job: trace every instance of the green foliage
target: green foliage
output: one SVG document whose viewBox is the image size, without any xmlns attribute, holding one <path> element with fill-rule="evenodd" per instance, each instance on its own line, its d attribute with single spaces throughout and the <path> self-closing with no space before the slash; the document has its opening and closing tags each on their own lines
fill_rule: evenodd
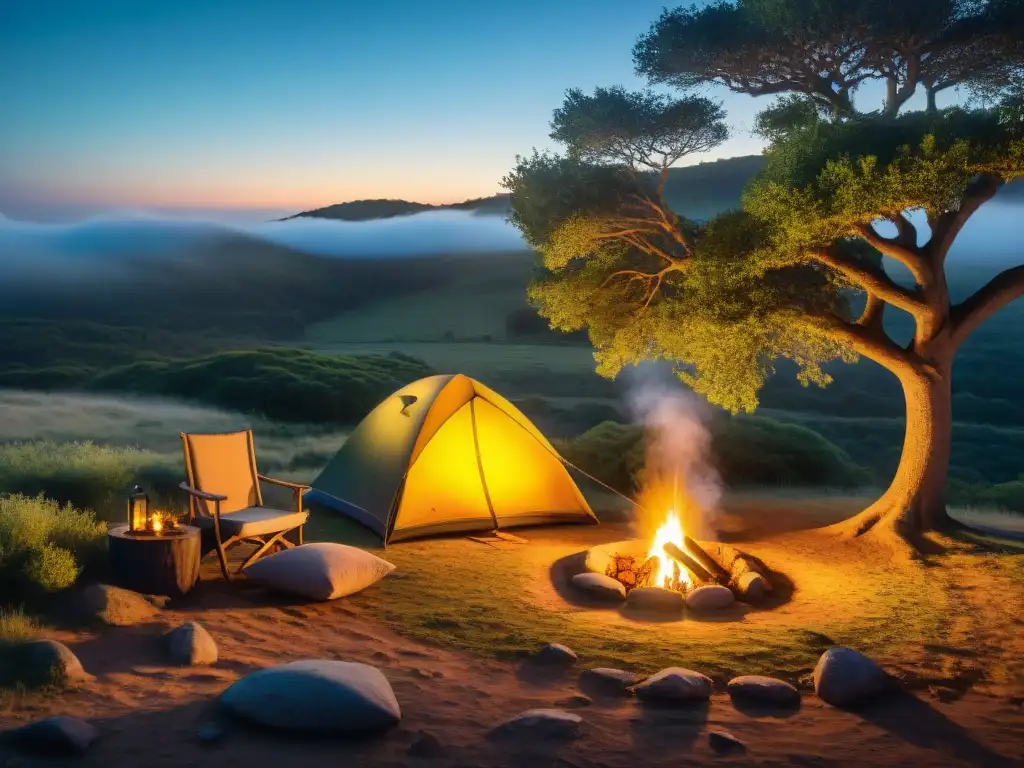
<svg viewBox="0 0 1024 768">
<path fill-rule="evenodd" d="M 23 608 L 0 608 L 0 651 L 2 646 L 22 642 L 33 639 L 38 636 L 39 628 L 37 622 L 25 613 Z"/>
<path fill-rule="evenodd" d="M 74 583 L 82 569 L 96 564 L 103 555 L 106 541 L 106 525 L 97 521 L 93 513 L 45 499 L 42 495 L 32 498 L 20 495 L 0 494 L 0 597 L 29 597 L 40 592 L 66 588 Z"/>
<path fill-rule="evenodd" d="M 42 440 L 29 442 L 0 444 L 0 493 L 33 497 L 39 494 L 74 508 L 95 510 L 106 520 L 117 520 L 123 518 L 126 490 L 135 483 L 141 483 L 156 500 L 178 496 L 177 485 L 182 481 L 182 468 L 153 453 L 132 448 L 111 448 L 87 442 L 60 443 Z M 88 538 L 88 529 L 83 529 L 78 539 L 74 539 L 70 548 L 74 552 L 81 538 Z"/>
<path fill-rule="evenodd" d="M 750 486 L 843 487 L 852 488 L 871 484 L 876 478 L 870 471 L 854 463 L 846 452 L 809 429 L 763 417 L 732 417 L 720 416 L 710 425 L 713 462 L 725 483 L 732 488 Z M 559 449 L 567 460 L 611 486 L 627 494 L 635 492 L 644 461 L 645 441 L 642 427 L 605 422 L 577 437 L 560 443 Z"/>
<path fill-rule="evenodd" d="M 117 391 L 172 397 L 195 401 L 278 420 L 314 423 L 350 424 L 357 422 L 375 405 L 396 389 L 433 372 L 421 361 L 399 354 L 384 356 L 329 356 L 298 349 L 279 349 L 233 352 L 182 361 L 137 363 L 94 378 L 86 387 L 94 391 Z"/>
<path fill-rule="evenodd" d="M 1003 124 L 995 112 L 952 109 L 938 114 L 910 113 L 892 121 L 852 120 L 839 123 L 816 122 L 777 140 L 768 152 L 768 163 L 761 177 L 754 181 L 744 197 L 744 207 L 752 216 L 771 225 L 768 248 L 757 253 L 758 267 L 767 269 L 805 260 L 809 252 L 858 235 L 858 228 L 885 217 L 920 208 L 933 217 L 957 208 L 978 173 L 992 173 L 1007 181 L 1024 174 L 1024 144 L 1013 129 Z"/>
<path fill-rule="evenodd" d="M 916 0 L 905 3 L 868 0 L 721 0 L 710 4 L 666 10 L 634 47 L 636 69 L 651 80 L 687 89 L 719 84 L 744 94 L 759 95 L 799 92 L 839 114 L 853 113 L 852 94 L 865 80 L 892 80 L 893 90 L 889 106 L 902 106 L 920 84 L 933 94 L 954 86 L 1006 81 L 1022 59 L 1020 42 L 1024 28 L 1017 0 Z"/>
<path fill-rule="evenodd" d="M 594 163 L 614 162 L 623 163 L 634 169 L 644 167 L 659 170 L 670 166 L 686 155 L 711 150 L 729 137 L 721 106 L 705 98 L 693 96 L 675 99 L 649 91 L 629 92 L 620 87 L 596 88 L 593 96 L 588 96 L 578 89 L 569 89 L 563 105 L 553 113 L 551 138 L 565 146 L 571 157 Z"/>
<path fill-rule="evenodd" d="M 49 592 L 65 589 L 73 585 L 77 579 L 80 572 L 73 553 L 66 549 L 47 544 L 40 549 L 34 551 L 28 560 L 25 567 L 25 574 L 29 581 Z"/>
</svg>

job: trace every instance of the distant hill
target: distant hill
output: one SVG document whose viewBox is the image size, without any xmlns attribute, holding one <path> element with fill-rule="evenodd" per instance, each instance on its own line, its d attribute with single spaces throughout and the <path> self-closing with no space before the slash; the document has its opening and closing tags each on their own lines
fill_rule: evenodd
<svg viewBox="0 0 1024 768">
<path fill-rule="evenodd" d="M 762 155 L 750 155 L 672 169 L 666 189 L 666 198 L 676 211 L 691 218 L 707 218 L 721 211 L 738 207 L 743 186 L 763 167 L 765 161 Z M 507 215 L 510 210 L 510 196 L 505 193 L 452 204 L 435 205 L 391 199 L 360 200 L 337 204 L 297 214 L 284 220 L 300 218 L 320 218 L 349 221 L 361 221 L 410 215 L 427 211 L 460 210 L 483 214 Z"/>
</svg>

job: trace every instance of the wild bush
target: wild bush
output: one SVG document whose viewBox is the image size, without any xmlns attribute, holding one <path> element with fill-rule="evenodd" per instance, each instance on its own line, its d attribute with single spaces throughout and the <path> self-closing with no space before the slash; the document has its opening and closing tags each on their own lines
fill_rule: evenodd
<svg viewBox="0 0 1024 768">
<path fill-rule="evenodd" d="M 107 526 L 98 521 L 93 513 L 37 496 L 33 498 L 18 494 L 0 494 L 0 597 L 25 599 L 71 586 L 84 569 L 97 565 L 105 552 Z"/>
<path fill-rule="evenodd" d="M 90 442 L 58 442 L 43 440 L 0 444 L 0 493 L 15 494 L 30 497 L 41 496 L 76 508 L 94 510 L 103 520 L 116 520 L 122 518 L 127 490 L 136 483 L 142 484 L 155 502 L 180 501 L 177 486 L 183 478 L 183 465 L 158 454 L 132 448 L 115 448 L 97 445 Z"/>
</svg>

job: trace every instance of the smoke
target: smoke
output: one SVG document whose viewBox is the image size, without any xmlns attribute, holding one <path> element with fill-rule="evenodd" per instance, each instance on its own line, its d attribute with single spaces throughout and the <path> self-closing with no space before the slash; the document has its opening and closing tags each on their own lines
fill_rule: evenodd
<svg viewBox="0 0 1024 768">
<path fill-rule="evenodd" d="M 644 426 L 646 439 L 645 463 L 640 477 L 638 502 L 642 508 L 639 521 L 644 535 L 649 536 L 662 522 L 666 512 L 672 508 L 680 515 L 686 534 L 696 539 L 714 539 L 716 535 L 715 523 L 722 494 L 722 481 L 712 461 L 711 435 L 707 425 L 710 414 L 707 406 L 661 368 L 651 365 L 636 369 L 628 391 L 628 402 L 635 421 Z"/>
</svg>

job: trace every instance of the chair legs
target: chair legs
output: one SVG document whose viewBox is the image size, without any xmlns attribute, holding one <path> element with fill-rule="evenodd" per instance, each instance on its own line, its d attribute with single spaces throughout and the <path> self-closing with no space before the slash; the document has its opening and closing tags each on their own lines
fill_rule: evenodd
<svg viewBox="0 0 1024 768">
<path fill-rule="evenodd" d="M 226 541 L 222 542 L 214 536 L 214 547 L 217 553 L 222 573 L 227 581 L 232 581 L 244 571 L 251 564 L 271 551 L 277 549 L 283 550 L 295 547 L 297 544 L 289 540 L 286 535 L 297 532 L 298 545 L 302 545 L 303 541 L 302 526 L 289 530 L 266 536 L 238 537 L 232 537 Z M 231 546 L 243 542 L 252 542 L 259 546 L 248 556 L 236 570 L 232 571 L 228 564 L 227 551 Z"/>
</svg>

